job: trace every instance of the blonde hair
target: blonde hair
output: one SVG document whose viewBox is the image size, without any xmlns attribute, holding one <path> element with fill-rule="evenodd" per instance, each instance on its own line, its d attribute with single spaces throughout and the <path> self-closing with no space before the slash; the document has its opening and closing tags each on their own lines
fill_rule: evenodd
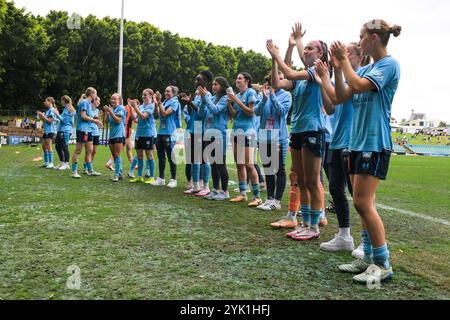
<svg viewBox="0 0 450 320">
<path fill-rule="evenodd" d="M 371 63 L 371 56 L 369 55 L 362 56 L 362 50 L 360 44 L 356 42 L 352 42 L 350 43 L 349 43 L 348 47 L 352 47 L 352 48 L 355 52 L 356 55 L 361 58 L 360 66 L 362 67 L 367 65 Z"/>
<path fill-rule="evenodd" d="M 48 97 L 44 100 L 51 103 L 52 105 L 52 107 L 56 109 L 56 105 L 55 100 L 53 97 Z"/>
<path fill-rule="evenodd" d="M 97 93 L 97 90 L 95 88 L 91 87 L 90 87 L 86 89 L 85 93 L 86 97 L 90 97 L 93 93 Z"/>
<path fill-rule="evenodd" d="M 71 114 L 74 110 L 74 108 L 72 104 L 72 99 L 67 95 L 65 95 L 61 97 L 61 100 L 64 104 L 69 106 L 68 110 Z"/>
</svg>

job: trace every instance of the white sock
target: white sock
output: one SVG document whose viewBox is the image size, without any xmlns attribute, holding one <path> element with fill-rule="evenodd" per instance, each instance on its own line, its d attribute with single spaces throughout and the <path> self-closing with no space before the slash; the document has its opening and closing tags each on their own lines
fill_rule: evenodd
<svg viewBox="0 0 450 320">
<path fill-rule="evenodd" d="M 297 213 L 295 212 L 289 211 L 287 217 L 289 219 L 293 221 L 296 220 Z"/>
<path fill-rule="evenodd" d="M 348 239 L 351 238 L 350 229 L 351 228 L 339 228 L 339 231 L 338 236 L 340 236 L 344 238 L 344 239 Z"/>
</svg>

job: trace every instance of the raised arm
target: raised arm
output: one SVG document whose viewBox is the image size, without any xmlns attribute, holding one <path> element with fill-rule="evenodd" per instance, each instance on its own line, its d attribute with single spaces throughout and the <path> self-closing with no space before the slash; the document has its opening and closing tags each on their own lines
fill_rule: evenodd
<svg viewBox="0 0 450 320">
<path fill-rule="evenodd" d="M 287 66 L 281 57 L 279 53 L 279 48 L 274 44 L 272 40 L 267 40 L 266 46 L 268 50 L 272 57 L 273 58 L 274 58 L 278 65 L 280 69 L 288 80 L 310 80 L 310 77 L 307 71 L 296 71 Z"/>
</svg>

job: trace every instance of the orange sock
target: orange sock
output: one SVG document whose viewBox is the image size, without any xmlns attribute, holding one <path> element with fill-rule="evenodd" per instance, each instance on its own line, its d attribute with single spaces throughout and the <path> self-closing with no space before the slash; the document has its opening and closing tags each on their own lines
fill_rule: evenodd
<svg viewBox="0 0 450 320">
<path fill-rule="evenodd" d="M 288 210 L 291 212 L 298 212 L 300 207 L 300 192 L 297 186 L 291 186 L 289 194 Z"/>
</svg>

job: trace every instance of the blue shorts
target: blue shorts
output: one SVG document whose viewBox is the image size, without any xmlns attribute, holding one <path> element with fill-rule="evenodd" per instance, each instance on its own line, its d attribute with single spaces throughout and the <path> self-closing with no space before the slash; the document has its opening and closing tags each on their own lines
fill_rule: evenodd
<svg viewBox="0 0 450 320">
<path fill-rule="evenodd" d="M 291 149 L 299 151 L 302 149 L 307 149 L 316 156 L 322 158 L 324 154 L 325 144 L 325 131 L 309 131 L 307 132 L 299 133 L 295 133 L 291 134 L 290 141 L 289 145 Z"/>
<path fill-rule="evenodd" d="M 349 161 L 349 175 L 367 174 L 378 178 L 381 180 L 385 180 L 388 172 L 391 154 L 391 151 L 387 150 L 382 150 L 382 152 L 373 152 L 351 151 Z"/>
</svg>

